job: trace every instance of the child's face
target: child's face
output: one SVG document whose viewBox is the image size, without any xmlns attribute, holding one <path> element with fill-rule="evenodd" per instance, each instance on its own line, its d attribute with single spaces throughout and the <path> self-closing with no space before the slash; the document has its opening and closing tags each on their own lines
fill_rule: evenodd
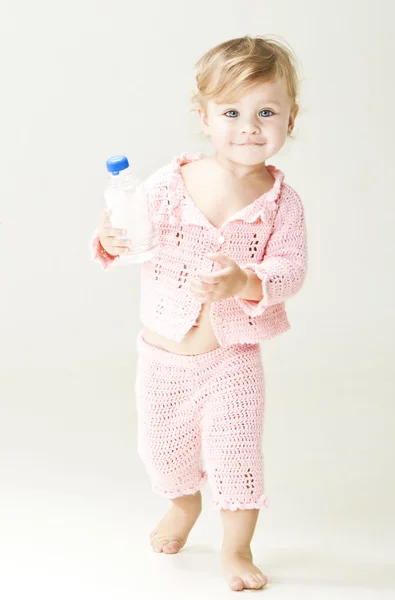
<svg viewBox="0 0 395 600">
<path fill-rule="evenodd" d="M 235 163 L 247 166 L 253 166 L 263 163 L 277 153 L 285 143 L 287 137 L 292 131 L 296 114 L 291 111 L 291 102 L 288 96 L 286 84 L 283 78 L 272 82 L 259 83 L 233 103 L 221 104 L 211 101 L 207 104 L 206 111 L 198 110 L 206 135 L 210 136 L 216 152 L 222 157 Z"/>
</svg>

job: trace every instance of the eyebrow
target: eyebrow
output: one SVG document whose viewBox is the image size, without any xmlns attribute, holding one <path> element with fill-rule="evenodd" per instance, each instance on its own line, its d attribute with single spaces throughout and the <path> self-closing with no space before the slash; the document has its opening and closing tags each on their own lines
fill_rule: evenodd
<svg viewBox="0 0 395 600">
<path fill-rule="evenodd" d="M 265 101 L 260 103 L 262 106 L 267 105 L 275 105 L 278 107 L 282 106 L 281 105 L 280 102 L 272 100 L 267 100 Z M 218 104 L 219 107 L 223 107 L 232 106 L 240 103 L 240 101 L 235 101 L 232 103 L 233 102 L 222 103 Z"/>
<path fill-rule="evenodd" d="M 261 104 L 268 104 L 275 105 L 279 107 L 281 106 L 280 102 L 273 100 L 269 100 Z"/>
</svg>

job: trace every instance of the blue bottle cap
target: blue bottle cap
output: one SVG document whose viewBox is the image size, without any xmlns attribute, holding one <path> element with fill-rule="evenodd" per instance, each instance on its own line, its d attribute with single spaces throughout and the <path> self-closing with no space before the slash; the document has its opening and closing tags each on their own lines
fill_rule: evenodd
<svg viewBox="0 0 395 600">
<path fill-rule="evenodd" d="M 120 171 L 127 169 L 129 167 L 129 163 L 127 157 L 123 155 L 117 155 L 109 158 L 106 162 L 107 171 L 114 175 L 118 175 Z"/>
</svg>

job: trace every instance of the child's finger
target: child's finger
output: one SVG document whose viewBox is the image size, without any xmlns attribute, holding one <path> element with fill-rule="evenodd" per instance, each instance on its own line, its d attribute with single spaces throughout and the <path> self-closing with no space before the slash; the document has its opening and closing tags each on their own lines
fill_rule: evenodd
<svg viewBox="0 0 395 600">
<path fill-rule="evenodd" d="M 228 277 L 232 271 L 232 267 L 231 266 L 223 269 L 222 270 L 207 274 L 208 273 L 198 273 L 197 275 L 201 280 L 206 282 L 209 283 L 213 283 L 218 284 L 222 282 L 224 278 Z"/>
<path fill-rule="evenodd" d="M 205 284 L 199 284 L 198 282 L 190 281 L 189 286 L 192 292 L 197 299 L 202 302 L 206 302 L 210 300 L 210 299 L 213 295 L 213 289 L 209 289 L 207 285 Z"/>
<path fill-rule="evenodd" d="M 197 276 L 198 276 L 200 281 L 204 283 L 215 285 L 216 285 L 220 282 L 220 278 L 218 278 L 218 273 L 212 274 L 202 273 L 198 273 Z"/>
<path fill-rule="evenodd" d="M 217 284 L 214 284 L 202 282 L 194 279 L 189 279 L 188 281 L 189 283 L 191 288 L 199 292 L 210 292 L 215 288 Z"/>
<path fill-rule="evenodd" d="M 111 211 L 107 210 L 106 210 L 101 213 L 99 221 L 101 229 L 106 227 L 111 226 Z"/>
<path fill-rule="evenodd" d="M 198 295 L 199 294 L 194 294 L 195 298 L 202 304 L 206 304 L 210 302 L 211 302 L 211 297 L 204 294 Z"/>
<path fill-rule="evenodd" d="M 207 257 L 208 259 L 218 263 L 221 267 L 230 267 L 234 265 L 234 261 L 229 257 L 228 256 L 221 253 L 216 253 L 212 254 L 208 254 Z"/>
<path fill-rule="evenodd" d="M 106 236 L 108 237 L 115 238 L 119 238 L 123 236 L 127 235 L 127 234 L 126 230 L 119 229 L 115 228 L 112 228 L 111 226 L 109 227 L 104 227 L 104 228 L 106 231 Z"/>
<path fill-rule="evenodd" d="M 195 295 L 198 294 L 203 293 L 203 292 L 202 288 L 198 286 L 197 282 L 191 281 L 188 282 L 188 283 L 191 290 Z"/>
<path fill-rule="evenodd" d="M 121 239 L 123 240 L 121 240 L 114 238 L 114 241 L 113 246 L 116 248 L 130 248 L 131 243 L 130 240 Z"/>
<path fill-rule="evenodd" d="M 125 244 L 115 243 L 111 243 L 111 240 L 104 245 L 104 246 L 107 251 L 111 254 L 115 255 L 120 254 L 126 254 L 130 252 L 130 246 L 129 246 Z"/>
</svg>

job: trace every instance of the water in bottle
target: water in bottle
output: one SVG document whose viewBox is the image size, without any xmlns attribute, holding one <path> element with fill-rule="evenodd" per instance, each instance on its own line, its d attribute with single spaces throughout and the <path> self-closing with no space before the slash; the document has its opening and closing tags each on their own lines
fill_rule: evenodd
<svg viewBox="0 0 395 600">
<path fill-rule="evenodd" d="M 109 158 L 106 163 L 108 175 L 108 181 L 104 194 L 107 208 L 111 210 L 111 223 L 112 227 L 126 230 L 126 234 L 123 239 L 131 240 L 130 252 L 119 256 L 120 263 L 127 264 L 140 263 L 150 260 L 156 253 L 158 249 L 157 239 L 149 204 L 144 189 L 144 184 L 132 174 L 127 157 L 122 155 L 118 155 Z"/>
</svg>

